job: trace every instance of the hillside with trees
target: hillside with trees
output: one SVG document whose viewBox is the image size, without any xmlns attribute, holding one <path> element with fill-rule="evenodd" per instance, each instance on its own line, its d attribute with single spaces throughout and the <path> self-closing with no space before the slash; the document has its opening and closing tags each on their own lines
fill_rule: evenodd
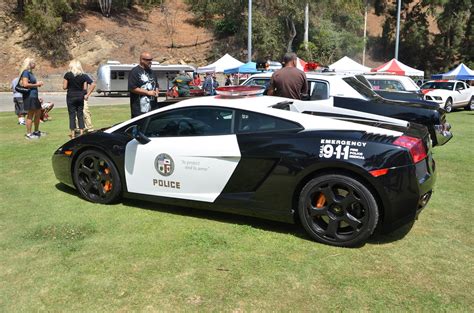
<svg viewBox="0 0 474 313">
<path fill-rule="evenodd" d="M 135 62 L 139 51 L 146 49 L 154 52 L 158 61 L 173 63 L 182 62 L 201 65 L 228 52 L 243 61 L 247 60 L 247 36 L 248 0 L 4 0 L 0 6 L 1 34 L 5 47 L 0 59 L 7 73 L 15 72 L 21 58 L 32 54 L 44 63 L 43 70 L 47 72 L 61 72 L 70 59 L 79 58 L 90 71 L 106 59 L 117 59 L 123 62 Z M 305 60 L 314 61 L 327 65 L 346 55 L 361 62 L 364 43 L 364 12 L 369 11 L 366 64 L 372 67 L 394 57 L 394 50 L 396 19 L 396 0 L 253 0 L 253 41 L 252 59 L 268 59 L 279 60 L 286 51 L 294 51 Z M 474 6 L 471 0 L 402 0 L 399 57 L 401 61 L 428 73 L 442 72 L 461 62 L 474 68 L 473 43 L 473 14 Z M 304 39 L 304 10 L 307 3 L 309 7 L 309 27 L 307 44 Z"/>
</svg>

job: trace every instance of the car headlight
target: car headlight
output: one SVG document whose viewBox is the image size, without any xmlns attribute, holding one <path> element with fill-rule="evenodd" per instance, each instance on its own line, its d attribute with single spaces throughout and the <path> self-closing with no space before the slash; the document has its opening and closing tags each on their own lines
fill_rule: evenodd
<svg viewBox="0 0 474 313">
<path fill-rule="evenodd" d="M 442 97 L 438 96 L 433 96 L 433 99 L 438 100 L 442 100 Z"/>
</svg>

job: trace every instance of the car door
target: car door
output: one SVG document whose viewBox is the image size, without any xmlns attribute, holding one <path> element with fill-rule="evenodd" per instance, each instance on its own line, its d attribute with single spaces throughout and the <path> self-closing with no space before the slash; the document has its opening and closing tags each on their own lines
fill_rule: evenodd
<svg viewBox="0 0 474 313">
<path fill-rule="evenodd" d="M 143 145 L 134 139 L 129 142 L 126 147 L 125 164 L 125 175 L 128 192 L 157 196 L 211 202 L 215 200 L 224 188 L 238 164 L 241 156 L 236 136 L 233 132 L 234 111 L 226 108 L 210 107 L 195 107 L 176 109 L 158 113 L 150 117 L 144 126 L 142 131 L 151 141 Z"/>
<path fill-rule="evenodd" d="M 465 83 L 463 82 L 457 82 L 455 86 L 455 96 L 454 105 L 457 106 L 461 106 L 467 103 L 470 99 L 470 90 L 467 89 Z"/>
</svg>

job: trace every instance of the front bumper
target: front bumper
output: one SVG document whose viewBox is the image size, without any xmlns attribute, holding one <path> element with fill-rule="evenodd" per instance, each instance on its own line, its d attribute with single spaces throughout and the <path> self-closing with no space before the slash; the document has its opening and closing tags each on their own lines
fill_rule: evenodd
<svg viewBox="0 0 474 313">
<path fill-rule="evenodd" d="M 72 177 L 71 172 L 71 165 L 72 159 L 70 156 L 66 156 L 63 152 L 61 148 L 56 150 L 52 158 L 52 165 L 54 173 L 56 177 L 60 182 L 65 184 L 71 187 L 75 188 Z"/>
<path fill-rule="evenodd" d="M 424 100 L 433 102 L 437 103 L 440 107 L 441 108 L 443 108 L 445 103 L 445 101 L 439 96 L 424 95 Z"/>
</svg>

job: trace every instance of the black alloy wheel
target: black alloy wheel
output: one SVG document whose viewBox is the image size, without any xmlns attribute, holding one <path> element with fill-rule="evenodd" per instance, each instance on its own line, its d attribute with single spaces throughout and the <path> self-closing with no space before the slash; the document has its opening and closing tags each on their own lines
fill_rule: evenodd
<svg viewBox="0 0 474 313">
<path fill-rule="evenodd" d="M 449 98 L 446 100 L 445 107 L 446 112 L 450 113 L 451 112 L 453 108 L 452 105 L 453 107 L 453 102 L 451 98 Z"/>
<path fill-rule="evenodd" d="M 121 194 L 121 184 L 120 177 L 116 168 L 112 161 L 107 156 L 100 152 L 95 150 L 93 151 L 87 151 L 80 154 L 75 163 L 73 176 L 75 185 L 83 197 L 89 201 L 97 203 L 111 203 L 117 201 Z"/>
<path fill-rule="evenodd" d="M 300 219 L 303 226 L 310 236 L 317 241 L 331 245 L 348 247 L 362 245 L 368 237 L 372 234 L 377 224 L 379 215 L 378 208 L 376 201 L 370 190 L 360 182 L 349 176 L 336 174 L 330 174 L 317 177 L 308 182 L 300 193 L 298 210 Z"/>
</svg>

